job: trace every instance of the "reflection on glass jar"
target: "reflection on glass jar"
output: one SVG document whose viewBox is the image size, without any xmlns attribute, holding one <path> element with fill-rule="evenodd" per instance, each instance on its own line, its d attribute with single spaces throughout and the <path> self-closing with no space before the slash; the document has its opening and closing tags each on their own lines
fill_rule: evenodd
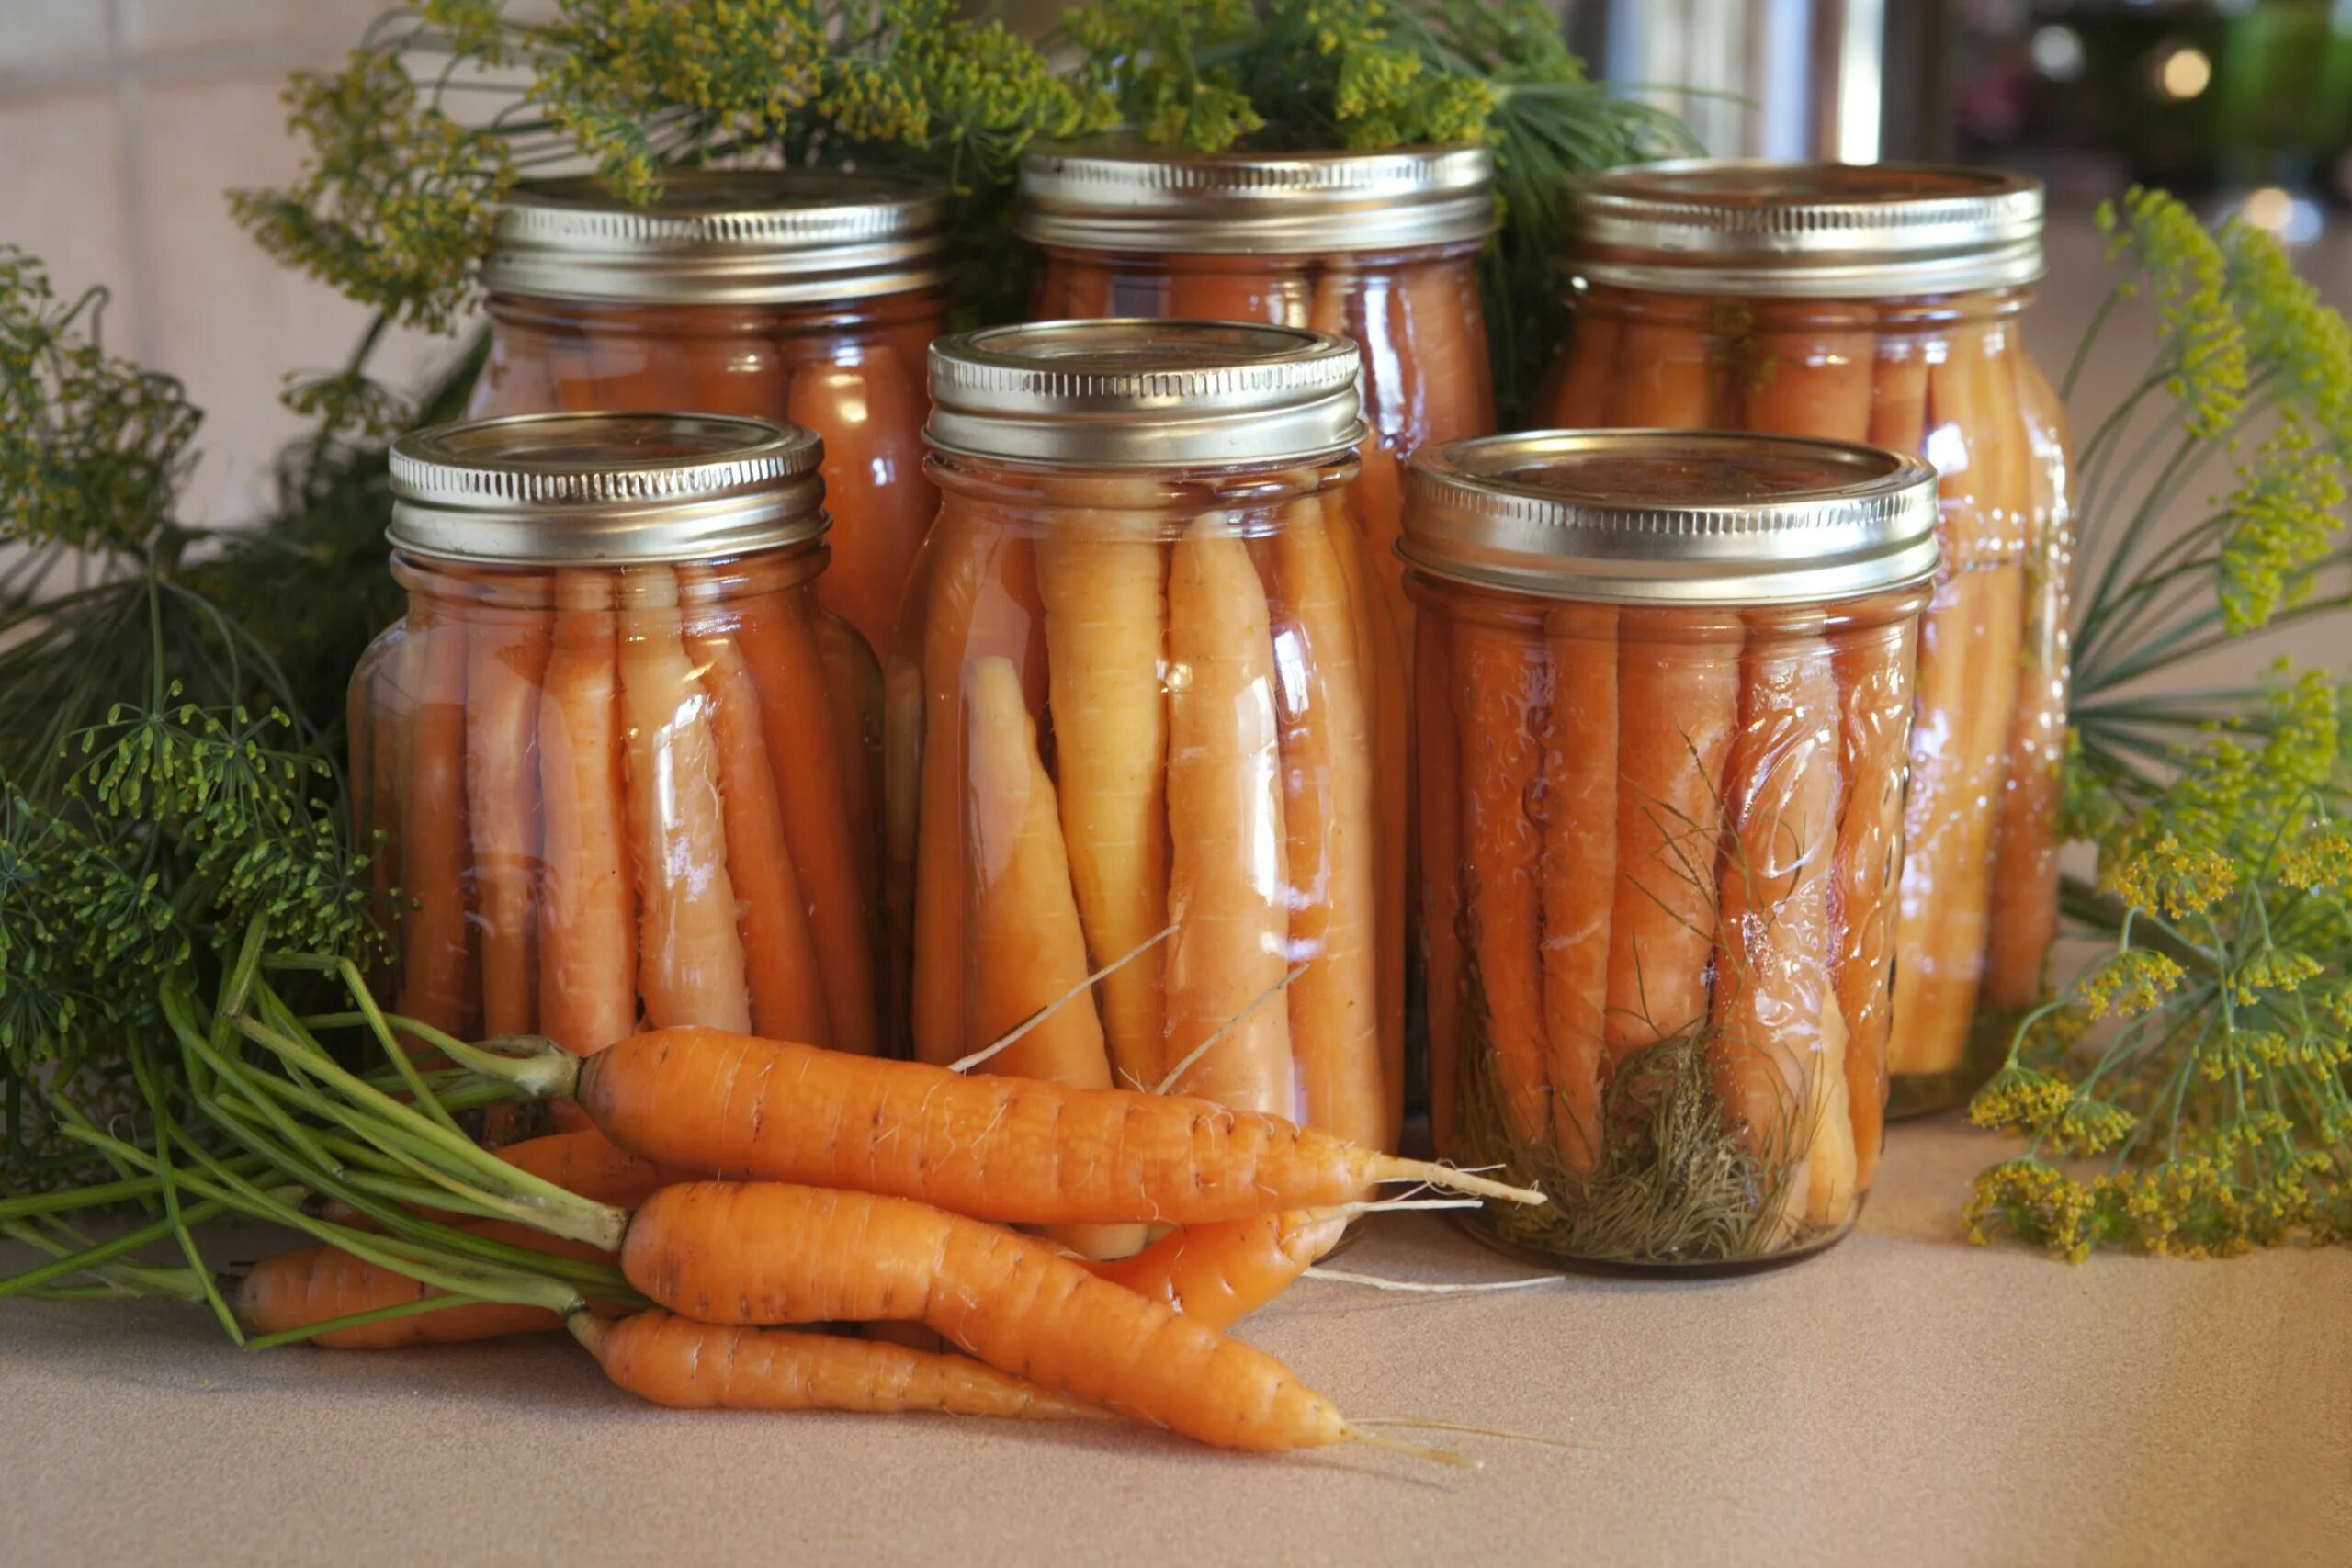
<svg viewBox="0 0 2352 1568">
<path fill-rule="evenodd" d="M 583 177 L 525 182 L 504 200 L 484 271 L 492 331 L 490 355 L 469 412 L 475 417 L 555 411 L 725 412 L 804 425 L 821 435 L 833 557 L 818 597 L 877 649 L 887 643 L 910 560 L 936 509 L 936 495 L 922 474 L 925 350 L 944 321 L 946 193 L 911 181 L 825 171 L 677 171 L 668 173 L 662 195 L 644 209 L 617 200 Z"/>
<path fill-rule="evenodd" d="M 1594 177 L 1572 188 L 1569 265 L 1577 280 L 1575 333 L 1538 404 L 1547 425 L 1743 429 L 1867 442 L 1927 457 L 1940 470 L 1944 574 L 1923 624 L 1897 963 L 1891 1109 L 1898 1115 L 1956 1104 L 1999 1059 L 2020 1016 L 2038 1000 L 2057 915 L 2057 804 L 2068 690 L 2067 597 L 2073 540 L 2063 411 L 2018 331 L 2029 283 L 2041 273 L 2041 189 L 2030 180 L 1986 171 L 1901 165 L 1855 166 L 1693 164 L 1656 165 Z"/>
<path fill-rule="evenodd" d="M 1433 1131 L 1441 1154 L 1474 1168 L 1498 1163 L 1552 1196 L 1547 1208 L 1489 1207 L 1475 1222 L 1490 1239 L 1547 1258 L 1643 1266 L 1723 1266 L 1794 1255 L 1844 1235 L 1869 1188 L 1880 1150 L 1901 817 L 1917 616 L 1936 560 L 1933 472 L 1925 463 L 1856 446 L 1734 435 L 1624 432 L 1500 436 L 1437 449 L 1416 459 L 1404 544 L 1422 621 L 1417 657 L 1417 761 Z"/>
<path fill-rule="evenodd" d="M 857 691 L 878 683 L 870 652 L 813 603 L 825 557 L 817 439 L 806 430 L 727 417 L 601 415 L 527 416 L 422 431 L 393 446 L 393 570 L 410 596 L 407 615 L 370 646 L 351 683 L 351 763 L 357 841 L 370 849 L 379 914 L 392 934 L 398 1012 L 460 1035 L 540 1033 L 589 1054 L 641 1029 L 698 1023 L 871 1054 L 878 1043 L 868 864 L 876 863 L 854 746 L 878 717 L 855 712 Z"/>
<path fill-rule="evenodd" d="M 1393 1146 L 1400 1110 L 1401 1020 L 1381 1013 L 1380 969 L 1401 960 L 1401 882 L 1383 880 L 1401 848 L 1383 822 L 1401 822 L 1403 777 L 1376 774 L 1378 713 L 1363 652 L 1374 590 L 1343 502 L 1356 468 L 1355 351 L 1339 339 L 1275 328 L 1093 322 L 999 330 L 941 340 L 933 354 L 933 469 L 945 501 L 919 567 L 888 674 L 892 883 L 919 1057 L 952 1062 L 1014 1035 L 989 1068 L 1066 1083 L 1186 1092 L 1323 1126 L 1371 1145 Z M 1138 1237 L 1088 1235 L 1076 1244 L 1117 1252 Z"/>
</svg>

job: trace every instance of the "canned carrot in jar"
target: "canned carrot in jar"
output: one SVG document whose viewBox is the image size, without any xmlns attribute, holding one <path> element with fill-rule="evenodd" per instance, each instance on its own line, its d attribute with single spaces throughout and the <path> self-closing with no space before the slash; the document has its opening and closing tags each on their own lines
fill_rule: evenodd
<svg viewBox="0 0 2352 1568">
<path fill-rule="evenodd" d="M 863 790 L 851 764 L 854 694 L 824 661 L 812 589 L 826 558 L 818 439 L 806 429 L 734 417 L 559 413 L 436 427 L 401 437 L 391 450 L 393 572 L 408 592 L 408 613 L 368 649 L 352 679 L 350 761 L 358 841 L 369 849 L 379 909 L 393 938 L 398 1012 L 460 1035 L 538 1033 L 591 1054 L 644 1027 L 700 1024 L 869 1053 L 876 1049 L 876 987 L 858 851 Z"/>
<path fill-rule="evenodd" d="M 952 1063 L 1007 1040 L 988 1068 L 1065 1083 L 1174 1090 L 1302 1120 L 1372 1145 L 1393 1146 L 1399 1115 L 1401 1019 L 1382 1014 L 1381 969 L 1402 960 L 1399 912 L 1383 903 L 1382 797 L 1402 790 L 1403 774 L 1381 776 L 1364 648 L 1371 574 L 1343 504 L 1357 467 L 1357 351 L 1343 340 L 1295 329 L 1201 322 L 1080 321 L 998 329 L 941 339 L 932 352 L 931 471 L 944 496 L 888 667 L 888 814 L 917 1055 Z M 1136 1236 L 1096 1237 L 1080 1245 L 1124 1249 Z"/>
<path fill-rule="evenodd" d="M 2027 177 L 1984 169 L 1895 164 L 1863 166 L 1691 162 L 1612 170 L 1571 186 L 1567 265 L 1575 280 L 1576 330 L 1540 405 L 1548 425 L 1740 429 L 1861 441 L 1927 457 L 1940 471 L 1944 573 L 1922 625 L 1896 976 L 1896 1030 L 1890 1045 L 1894 1115 L 1936 1109 L 1962 1100 L 2003 1054 L 2016 1023 L 2039 997 L 2058 910 L 2057 808 L 2068 691 L 2067 592 L 2073 550 L 2066 436 L 2059 400 L 2024 347 L 2018 322 L 2041 268 L 2042 189 Z"/>
<path fill-rule="evenodd" d="M 1503 435 L 1431 450 L 1414 461 L 1403 549 L 1422 626 L 1417 650 L 1417 766 L 1433 1131 L 1441 1154 L 1543 1187 L 1551 1205 L 1474 1217 L 1487 1238 L 1548 1259 L 1637 1266 L 1727 1266 L 1792 1256 L 1833 1242 L 1851 1226 L 1880 1155 L 1891 1004 L 1890 980 L 1917 624 L 1938 561 L 1934 470 L 1919 459 L 1852 445 L 1758 435 L 1638 431 Z"/>
<path fill-rule="evenodd" d="M 552 411 L 689 412 L 735 414 L 804 424 L 822 437 L 832 558 L 817 595 L 877 649 L 887 645 L 908 568 L 937 504 L 921 472 L 925 349 L 944 323 L 946 192 L 914 181 L 835 171 L 676 171 L 650 206 L 631 206 L 582 177 L 523 182 L 503 201 L 484 272 L 492 341 L 469 411 L 474 417 Z"/>
</svg>

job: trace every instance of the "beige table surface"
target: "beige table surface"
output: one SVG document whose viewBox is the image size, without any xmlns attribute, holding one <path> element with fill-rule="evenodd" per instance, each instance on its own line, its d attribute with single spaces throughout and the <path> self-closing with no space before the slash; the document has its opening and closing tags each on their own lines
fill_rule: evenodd
<svg viewBox="0 0 2352 1568">
<path fill-rule="evenodd" d="M 516 1563 L 1183 1562 L 2352 1564 L 2352 1249 L 2272 1253 L 2221 1263 L 2112 1258 L 2075 1269 L 2022 1249 L 1968 1247 L 1957 1219 L 1968 1176 L 2001 1150 L 1996 1141 L 1946 1123 L 1897 1129 L 1881 1187 L 1855 1237 L 1804 1265 L 1738 1280 L 1668 1283 L 1587 1279 L 1440 1301 L 1306 1280 L 1246 1329 L 1353 1414 L 1430 1416 L 1588 1439 L 1589 1451 L 1462 1439 L 1486 1464 L 1464 1474 L 1360 1450 L 1277 1460 L 1215 1455 L 1152 1432 L 941 1419 L 676 1414 L 632 1404 L 561 1337 L 391 1355 L 232 1350 L 200 1311 L 159 1303 L 0 1304 L 0 1565 Z M 1527 1272 L 1422 1215 L 1393 1217 L 1342 1261 L 1401 1279 L 1503 1279 Z"/>
</svg>

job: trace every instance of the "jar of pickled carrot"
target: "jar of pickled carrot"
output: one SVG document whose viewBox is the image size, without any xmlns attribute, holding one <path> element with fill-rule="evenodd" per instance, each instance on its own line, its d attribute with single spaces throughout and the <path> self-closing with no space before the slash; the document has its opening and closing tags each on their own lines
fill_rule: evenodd
<svg viewBox="0 0 2352 1568">
<path fill-rule="evenodd" d="M 469 412 L 475 417 L 549 411 L 694 412 L 735 414 L 804 424 L 821 436 L 832 558 L 816 593 L 877 649 L 887 647 L 905 576 L 938 502 L 921 471 L 925 348 L 944 326 L 947 193 L 938 187 L 886 176 L 798 169 L 781 171 L 671 171 L 661 197 L 641 209 L 614 197 L 584 177 L 523 182 L 502 204 L 484 272 L 492 341 Z"/>
<path fill-rule="evenodd" d="M 1920 459 L 1849 444 L 1741 434 L 1641 431 L 1502 435 L 1423 452 L 1411 469 L 1404 550 L 1422 621 L 1417 653 L 1417 806 L 1423 856 L 1433 1133 L 1441 1154 L 1544 1189 L 1550 1206 L 1481 1210 L 1472 1222 L 1487 1239 L 1539 1258 L 1617 1266 L 1724 1268 L 1793 1256 L 1835 1241 L 1852 1225 L 1880 1153 L 1916 631 L 1937 562 L 1935 471 Z"/>
<path fill-rule="evenodd" d="M 1021 164 L 1019 230 L 1045 256 L 1032 318 L 1143 317 L 1261 321 L 1342 335 L 1359 345 L 1363 365 L 1361 468 L 1348 499 L 1375 586 L 1369 658 L 1377 700 L 1396 737 L 1408 734 L 1413 621 L 1395 549 L 1403 507 L 1402 464 L 1418 447 L 1488 434 L 1496 428 L 1494 391 L 1476 260 L 1498 225 L 1493 152 L 1485 147 L 1437 147 L 1372 152 L 1187 153 L 1108 143 L 1028 153 Z M 1406 1014 L 1404 965 L 1383 965 L 1383 1016 Z M 1406 770 L 1402 752 L 1383 759 L 1383 773 Z M 1392 874 L 1412 874 L 1401 858 Z"/>
<path fill-rule="evenodd" d="M 825 660 L 813 588 L 826 561 L 818 438 L 803 428 L 718 415 L 582 413 L 514 417 L 431 428 L 401 437 L 390 453 L 392 570 L 408 593 L 408 612 L 365 653 L 350 685 L 350 771 L 357 824 L 393 950 L 397 1012 L 457 1035 L 538 1033 L 586 1054 L 646 1027 L 698 1024 L 866 1052 L 876 1049 L 877 993 L 858 857 L 864 794 L 846 761 L 864 724 L 854 691 Z"/>
<path fill-rule="evenodd" d="M 1861 441 L 1925 456 L 1939 468 L 1944 574 L 1923 622 L 1897 948 L 1891 1107 L 1899 1116 L 1961 1101 L 2003 1055 L 2014 1027 L 2040 996 L 2058 909 L 2057 810 L 2068 691 L 2067 594 L 2074 547 L 2064 412 L 2018 330 L 2041 265 L 2042 189 L 2007 172 L 1923 165 L 1854 166 L 1693 162 L 1640 166 L 1593 176 L 1571 187 L 1569 256 L 1577 324 L 1542 405 L 1547 425 L 1743 429 Z"/>
<path fill-rule="evenodd" d="M 1345 517 L 1345 491 L 1357 473 L 1357 350 L 1342 339 L 1297 329 L 1208 322 L 1074 321 L 951 335 L 933 346 L 930 471 L 943 491 L 943 512 L 920 560 L 888 676 L 892 884 L 901 896 L 916 1054 L 944 1064 L 987 1053 L 988 1069 L 1072 1084 L 1175 1090 L 1312 1122 L 1369 1145 L 1392 1146 L 1399 1118 L 1401 1034 L 1382 1012 L 1382 966 L 1402 958 L 1382 871 L 1405 777 L 1379 772 L 1378 715 L 1363 649 L 1374 592 L 1365 550 Z"/>
</svg>

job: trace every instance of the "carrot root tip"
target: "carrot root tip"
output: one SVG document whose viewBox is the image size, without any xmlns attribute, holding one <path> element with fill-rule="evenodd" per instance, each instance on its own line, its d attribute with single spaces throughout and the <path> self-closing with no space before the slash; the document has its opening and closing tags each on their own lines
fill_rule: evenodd
<svg viewBox="0 0 2352 1568">
<path fill-rule="evenodd" d="M 1385 1451 L 1397 1453 L 1460 1469 L 1474 1470 L 1481 1468 L 1482 1461 L 1456 1451 L 1418 1443 L 1368 1429 L 1364 1423 L 1351 1423 L 1343 1425 L 1341 1440 Z"/>
<path fill-rule="evenodd" d="M 1514 1186 L 1437 1163 L 1384 1156 L 1373 1162 L 1372 1179 L 1380 1182 L 1410 1181 L 1444 1190 L 1470 1193 L 1495 1200 L 1534 1205 L 1549 1202 L 1547 1196 L 1538 1190 Z"/>
</svg>

